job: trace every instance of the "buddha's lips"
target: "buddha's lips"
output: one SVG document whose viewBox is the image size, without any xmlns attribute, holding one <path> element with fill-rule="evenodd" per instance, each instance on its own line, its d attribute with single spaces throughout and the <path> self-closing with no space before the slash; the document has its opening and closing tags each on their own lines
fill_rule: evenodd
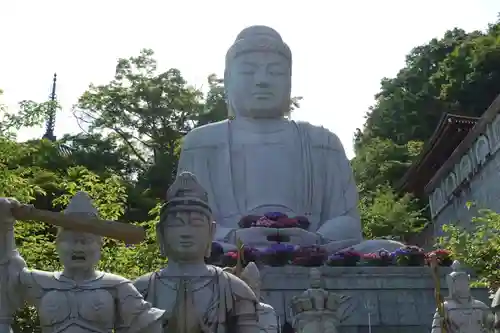
<svg viewBox="0 0 500 333">
<path fill-rule="evenodd" d="M 72 255 L 71 259 L 75 261 L 85 261 L 86 259 L 85 255 Z"/>
</svg>

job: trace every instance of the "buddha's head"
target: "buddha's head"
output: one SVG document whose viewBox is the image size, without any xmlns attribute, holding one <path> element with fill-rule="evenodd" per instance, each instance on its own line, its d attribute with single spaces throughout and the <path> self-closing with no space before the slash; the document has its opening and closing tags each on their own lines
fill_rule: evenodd
<svg viewBox="0 0 500 333">
<path fill-rule="evenodd" d="M 283 41 L 281 37 L 274 29 L 264 26 L 252 26 L 241 31 L 227 53 L 225 67 L 224 80 L 229 116 L 255 118 L 283 118 L 290 110 L 291 89 L 292 56 L 290 49 Z"/>
<path fill-rule="evenodd" d="M 56 249 L 60 260 L 65 269 L 74 270 L 87 270 L 95 267 L 98 263 L 101 257 L 102 237 L 92 234 L 79 232 L 71 230 L 59 228 L 56 238 Z M 97 209 L 94 207 L 90 198 L 85 192 L 78 192 L 71 200 L 63 214 L 72 215 L 80 215 L 94 217 L 98 217 Z"/>
<path fill-rule="evenodd" d="M 450 297 L 456 299 L 468 299 L 471 297 L 470 284 L 469 286 L 470 280 L 470 276 L 466 272 L 461 269 L 461 265 L 458 261 L 454 261 L 452 267 L 453 271 L 447 276 L 447 283 L 449 291 Z"/>
<path fill-rule="evenodd" d="M 316 289 L 320 289 L 322 286 L 322 275 L 320 270 L 316 268 L 312 268 L 309 273 L 310 283 L 311 288 Z"/>
<path fill-rule="evenodd" d="M 175 262 L 203 262 L 204 258 L 210 256 L 211 245 L 215 231 L 215 223 L 212 219 L 212 215 L 211 210 L 208 204 L 208 197 L 207 193 L 199 183 L 194 175 L 188 172 L 183 172 L 176 179 L 167 192 L 167 199 L 161 210 L 159 223 L 157 225 L 157 235 L 161 253 L 164 256 Z"/>
</svg>

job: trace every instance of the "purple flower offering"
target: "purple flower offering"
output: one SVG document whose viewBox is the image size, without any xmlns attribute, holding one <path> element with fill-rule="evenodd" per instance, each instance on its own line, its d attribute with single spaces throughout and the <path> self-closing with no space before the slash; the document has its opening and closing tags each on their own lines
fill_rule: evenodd
<svg viewBox="0 0 500 333">
<path fill-rule="evenodd" d="M 276 221 L 280 218 L 284 218 L 288 217 L 287 215 L 280 212 L 271 212 L 264 214 L 264 218 L 265 217 L 270 220 L 275 221 Z"/>
<path fill-rule="evenodd" d="M 296 247 L 294 245 L 279 243 L 275 244 L 273 244 L 264 250 L 265 255 L 266 254 L 285 253 L 293 253 L 296 249 Z"/>
</svg>

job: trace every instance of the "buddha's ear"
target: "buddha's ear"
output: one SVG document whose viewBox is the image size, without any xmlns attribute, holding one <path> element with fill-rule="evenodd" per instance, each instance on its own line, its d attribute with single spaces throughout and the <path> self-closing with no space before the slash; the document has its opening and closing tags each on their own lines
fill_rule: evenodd
<svg viewBox="0 0 500 333">
<path fill-rule="evenodd" d="M 216 232 L 217 226 L 216 221 L 212 221 L 211 224 L 211 229 L 210 227 L 211 235 L 212 240 L 214 239 Z"/>
<path fill-rule="evenodd" d="M 214 239 L 216 230 L 216 222 L 214 221 L 212 221 L 210 225 L 210 241 L 207 246 L 206 252 L 205 253 L 205 257 L 208 258 L 211 256 L 212 248 L 212 243 Z"/>
</svg>

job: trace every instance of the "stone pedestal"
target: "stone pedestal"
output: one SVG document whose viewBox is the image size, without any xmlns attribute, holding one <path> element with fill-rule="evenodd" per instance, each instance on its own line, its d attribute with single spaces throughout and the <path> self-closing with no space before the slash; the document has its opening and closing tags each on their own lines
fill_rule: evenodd
<svg viewBox="0 0 500 333">
<path fill-rule="evenodd" d="M 350 297 L 354 307 L 353 311 L 341 325 L 339 333 L 360 333 L 369 332 L 369 321 L 368 314 L 371 313 L 371 333 L 428 333 L 431 329 L 432 320 L 436 305 L 434 297 L 434 284 L 428 267 L 320 267 L 323 275 L 325 289 Z M 280 317 L 281 324 L 291 321 L 289 307 L 290 301 L 292 297 L 300 294 L 309 287 L 309 269 L 304 267 L 288 266 L 284 267 L 261 267 L 262 287 L 262 296 L 265 302 L 273 306 Z M 473 289 L 473 296 L 480 301 L 488 303 L 488 293 L 486 289 Z M 442 292 L 443 296 L 447 296 L 445 277 L 452 270 L 448 268 L 440 268 Z"/>
</svg>

